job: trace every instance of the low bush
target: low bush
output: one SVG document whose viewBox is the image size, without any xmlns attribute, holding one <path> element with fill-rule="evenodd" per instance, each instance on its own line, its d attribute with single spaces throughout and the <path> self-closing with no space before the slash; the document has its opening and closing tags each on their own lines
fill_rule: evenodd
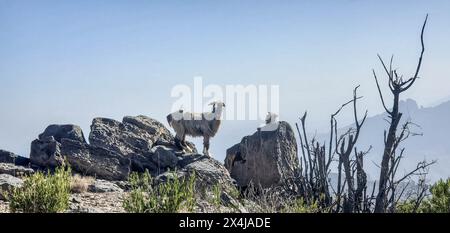
<svg viewBox="0 0 450 233">
<path fill-rule="evenodd" d="M 188 212 L 192 211 L 192 210 L 195 205 L 195 174 L 193 173 L 188 177 L 178 178 L 175 173 L 172 173 L 174 178 L 170 178 L 166 182 L 160 183 L 155 182 L 147 171 L 147 172 L 141 174 L 133 173 L 130 175 L 129 179 L 131 186 L 131 190 L 129 194 L 124 200 L 123 205 L 127 212 L 140 213 L 165 213 Z"/>
<path fill-rule="evenodd" d="M 7 198 L 9 202 L 10 211 L 13 212 L 38 213 L 52 213 L 65 211 L 69 206 L 70 187 L 71 179 L 71 171 L 70 167 L 60 167 L 55 170 L 54 174 L 46 174 L 39 172 L 24 178 L 24 182 L 22 187 L 13 189 Z"/>
</svg>

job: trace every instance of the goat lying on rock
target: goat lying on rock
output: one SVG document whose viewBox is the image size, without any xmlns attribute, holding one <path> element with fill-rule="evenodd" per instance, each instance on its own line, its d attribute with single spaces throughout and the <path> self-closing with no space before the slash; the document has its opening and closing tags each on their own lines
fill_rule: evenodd
<svg viewBox="0 0 450 233">
<path fill-rule="evenodd" d="M 265 119 L 265 124 L 260 125 L 257 129 L 259 131 L 273 131 L 278 129 L 278 122 L 279 124 L 278 118 L 278 114 L 270 112 L 269 111 Z"/>
<path fill-rule="evenodd" d="M 172 113 L 167 116 L 167 120 L 169 124 L 174 130 L 176 132 L 175 141 L 176 145 L 182 150 L 189 149 L 192 153 L 192 151 L 186 143 L 185 140 L 185 136 L 188 135 L 195 137 L 203 137 L 203 146 L 204 144 L 203 154 L 210 157 L 209 152 L 210 138 L 215 136 L 220 126 L 221 122 L 221 117 L 223 109 L 226 105 L 223 103 L 218 101 L 208 104 L 213 106 L 212 112 L 198 113 L 183 112 L 182 110 Z"/>
</svg>

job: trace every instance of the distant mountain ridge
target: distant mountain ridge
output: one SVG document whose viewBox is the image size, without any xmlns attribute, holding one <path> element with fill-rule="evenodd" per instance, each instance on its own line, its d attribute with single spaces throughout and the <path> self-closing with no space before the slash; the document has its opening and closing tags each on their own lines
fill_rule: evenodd
<svg viewBox="0 0 450 233">
<path fill-rule="evenodd" d="M 450 177 L 450 142 L 449 138 L 450 128 L 450 100 L 432 107 L 420 107 L 414 99 L 408 99 L 400 102 L 400 110 L 403 114 L 399 128 L 408 120 L 413 123 L 410 128 L 412 135 L 400 145 L 405 148 L 404 157 L 399 172 L 401 173 L 415 167 L 417 163 L 425 159 L 428 161 L 435 160 L 438 162 L 430 168 L 429 178 L 433 180 L 444 177 Z M 384 113 L 370 117 L 368 117 L 361 131 L 360 137 L 357 144 L 358 149 L 365 150 L 371 146 L 373 147 L 365 159 L 365 165 L 369 173 L 373 178 L 377 179 L 379 170 L 375 164 L 381 163 L 381 157 L 384 146 L 383 144 L 384 132 L 388 127 L 388 116 Z M 322 140 L 327 140 L 327 134 L 322 134 L 317 137 Z M 345 132 L 351 125 L 338 129 L 341 133 Z"/>
</svg>

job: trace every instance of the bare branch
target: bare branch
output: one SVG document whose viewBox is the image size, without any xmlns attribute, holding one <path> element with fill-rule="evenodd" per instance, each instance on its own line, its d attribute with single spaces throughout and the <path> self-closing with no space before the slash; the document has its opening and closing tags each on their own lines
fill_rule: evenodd
<svg viewBox="0 0 450 233">
<path fill-rule="evenodd" d="M 401 182 L 407 178 L 413 175 L 422 175 L 425 173 L 416 173 L 417 171 L 426 169 L 428 167 L 436 163 L 436 161 L 431 161 L 433 162 L 428 163 L 425 161 L 418 163 L 416 168 L 411 171 L 401 178 L 395 182 L 397 184 Z"/>
<path fill-rule="evenodd" d="M 386 106 L 385 103 L 382 92 L 381 91 L 378 80 L 376 74 L 374 70 L 373 71 L 372 69 L 373 73 L 376 83 L 379 94 L 383 107 L 387 113 L 391 113 L 390 112 Z"/>
<path fill-rule="evenodd" d="M 421 31 L 421 37 L 420 35 L 421 41 L 421 45 L 422 49 L 420 55 L 417 67 L 414 75 L 411 80 L 407 86 L 401 89 L 401 91 L 404 91 L 408 89 L 413 85 L 415 81 L 418 77 L 419 72 L 421 67 L 423 55 L 425 51 L 424 40 L 423 38 L 424 32 L 428 18 L 428 14 L 427 14 L 424 21 Z M 406 81 L 405 85 L 407 83 Z"/>
</svg>

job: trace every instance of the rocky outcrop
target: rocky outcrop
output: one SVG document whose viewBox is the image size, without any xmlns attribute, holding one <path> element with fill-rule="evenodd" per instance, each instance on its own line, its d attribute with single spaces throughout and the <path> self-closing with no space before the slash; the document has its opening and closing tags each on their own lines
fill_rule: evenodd
<svg viewBox="0 0 450 233">
<path fill-rule="evenodd" d="M 53 168 L 64 163 L 64 159 L 61 153 L 61 143 L 55 140 L 55 138 L 51 136 L 42 138 L 32 141 L 31 145 L 30 160 L 33 165 L 44 168 Z"/>
<path fill-rule="evenodd" d="M 248 212 L 248 208 L 238 199 L 239 193 L 236 187 L 236 181 L 230 176 L 230 172 L 219 162 L 212 158 L 197 153 L 194 145 L 190 143 L 190 147 L 194 149 L 194 153 L 187 154 L 175 147 L 174 136 L 160 122 L 144 116 L 124 117 L 122 122 L 105 118 L 95 118 L 92 123 L 88 142 L 84 137 L 81 128 L 75 125 L 50 125 L 31 144 L 30 160 L 31 168 L 14 165 L 11 159 L 16 155 L 8 154 L 7 163 L 0 163 L 0 173 L 6 173 L 1 176 L 0 182 L 2 189 L 9 190 L 13 187 L 19 187 L 23 182 L 19 177 L 23 175 L 34 173 L 33 169 L 44 170 L 50 170 L 65 163 L 69 164 L 73 172 L 93 177 L 93 182 L 89 184 L 85 192 L 76 192 L 71 194 L 69 212 L 125 212 L 122 203 L 132 186 L 127 180 L 130 172 L 136 171 L 141 172 L 148 170 L 157 182 L 164 182 L 169 179 L 187 177 L 195 173 L 196 180 L 195 187 L 196 204 L 193 212 Z M 217 191 L 216 187 L 220 187 L 220 203 L 217 204 Z M 0 202 L 0 208 L 4 202 Z"/>
<path fill-rule="evenodd" d="M 95 118 L 92 123 L 91 128 L 91 132 L 89 136 L 89 141 L 91 145 L 107 149 L 125 155 L 144 153 L 149 152 L 156 143 L 169 143 L 174 140 L 169 131 L 159 122 L 150 118 L 144 116 L 130 117 L 128 116 L 123 118 L 123 122 L 105 118 Z"/>
<path fill-rule="evenodd" d="M 232 188 L 230 187 L 235 187 L 235 181 L 231 178 L 230 174 L 221 163 L 216 160 L 206 156 L 198 154 L 192 154 L 188 155 L 185 155 L 180 162 L 181 171 L 185 171 L 190 174 L 195 172 L 196 177 L 200 184 L 205 187 L 210 187 L 214 185 L 219 184 L 223 187 Z"/>
<path fill-rule="evenodd" d="M 23 185 L 23 181 L 20 179 L 8 174 L 0 174 L 0 200 L 5 200 L 5 198 L 4 194 L 12 190 L 13 188 L 20 187 Z"/>
<path fill-rule="evenodd" d="M 169 130 L 156 120 L 143 116 L 127 116 L 120 122 L 112 119 L 102 118 L 95 118 L 92 123 L 89 138 L 89 145 L 85 140 L 81 128 L 74 125 L 49 125 L 37 140 L 32 141 L 30 159 L 32 164 L 41 168 L 53 168 L 62 164 L 67 161 L 75 172 L 108 180 L 125 180 L 131 171 L 141 172 L 148 170 L 153 175 L 158 175 L 170 169 L 172 170 L 178 168 L 179 156 L 183 153 L 174 146 L 174 139 Z"/>
<path fill-rule="evenodd" d="M 41 139 L 47 138 L 51 136 L 57 141 L 59 142 L 63 139 L 70 139 L 76 141 L 83 142 L 81 143 L 86 143 L 84 135 L 81 128 L 79 126 L 68 124 L 62 125 L 58 125 L 54 124 L 48 126 L 43 133 L 40 134 L 38 138 Z"/>
<path fill-rule="evenodd" d="M 141 172 L 148 170 L 154 174 L 159 174 L 168 169 L 175 169 L 178 159 L 176 153 L 180 153 L 174 145 L 174 139 L 170 131 L 159 122 L 146 116 L 135 116 L 137 117 L 125 116 L 121 122 L 115 120 L 104 118 L 95 118 L 92 123 L 89 138 L 90 145 L 116 152 L 131 160 L 131 170 Z"/>
<path fill-rule="evenodd" d="M 0 163 L 0 174 L 8 174 L 14 176 L 19 176 L 17 177 L 33 174 L 34 172 L 34 170 L 30 168 L 28 168 L 21 166 L 15 165 L 12 163 Z"/>
<path fill-rule="evenodd" d="M 130 159 L 125 157 L 120 154 L 101 148 L 88 145 L 80 142 L 67 139 L 63 139 L 61 146 L 61 155 L 64 155 L 71 166 L 73 170 L 83 174 L 109 180 L 126 180 L 130 172 Z"/>
<path fill-rule="evenodd" d="M 294 133 L 290 125 L 286 122 L 279 122 L 278 126 L 272 130 L 259 130 L 252 135 L 244 137 L 241 142 L 228 149 L 225 161 L 225 166 L 240 187 L 247 187 L 250 183 L 267 188 L 277 186 L 288 180 L 296 177 L 299 173 L 299 163 L 297 155 L 297 145 Z"/>
<path fill-rule="evenodd" d="M 156 177 L 157 181 L 164 182 L 168 179 L 174 178 L 174 175 L 180 178 L 184 177 L 185 178 L 189 177 L 191 174 L 195 174 L 196 182 L 195 182 L 197 201 L 196 212 L 215 212 L 219 211 L 224 212 L 247 212 L 246 208 L 238 201 L 236 196 L 237 192 L 235 181 L 231 177 L 229 172 L 221 163 L 214 159 L 204 155 L 198 154 L 185 154 L 180 157 L 177 167 L 176 173 L 172 172 L 166 172 Z M 208 201 L 213 194 L 213 187 L 220 187 L 220 193 L 221 205 L 219 210 Z"/>
<path fill-rule="evenodd" d="M 31 161 L 27 158 L 20 156 L 8 151 L 2 150 L 0 148 L 0 163 L 12 163 L 16 165 L 23 166 L 28 166 L 30 162 Z"/>
<path fill-rule="evenodd" d="M 30 158 L 33 164 L 43 168 L 53 168 L 62 165 L 66 161 L 69 163 L 73 170 L 85 175 L 89 175 L 105 179 L 118 180 L 127 178 L 130 171 L 129 168 L 130 160 L 117 153 L 101 148 L 90 146 L 82 141 L 78 141 L 65 138 L 60 138 L 59 142 L 52 136 L 48 136 L 46 137 L 32 141 Z"/>
</svg>

